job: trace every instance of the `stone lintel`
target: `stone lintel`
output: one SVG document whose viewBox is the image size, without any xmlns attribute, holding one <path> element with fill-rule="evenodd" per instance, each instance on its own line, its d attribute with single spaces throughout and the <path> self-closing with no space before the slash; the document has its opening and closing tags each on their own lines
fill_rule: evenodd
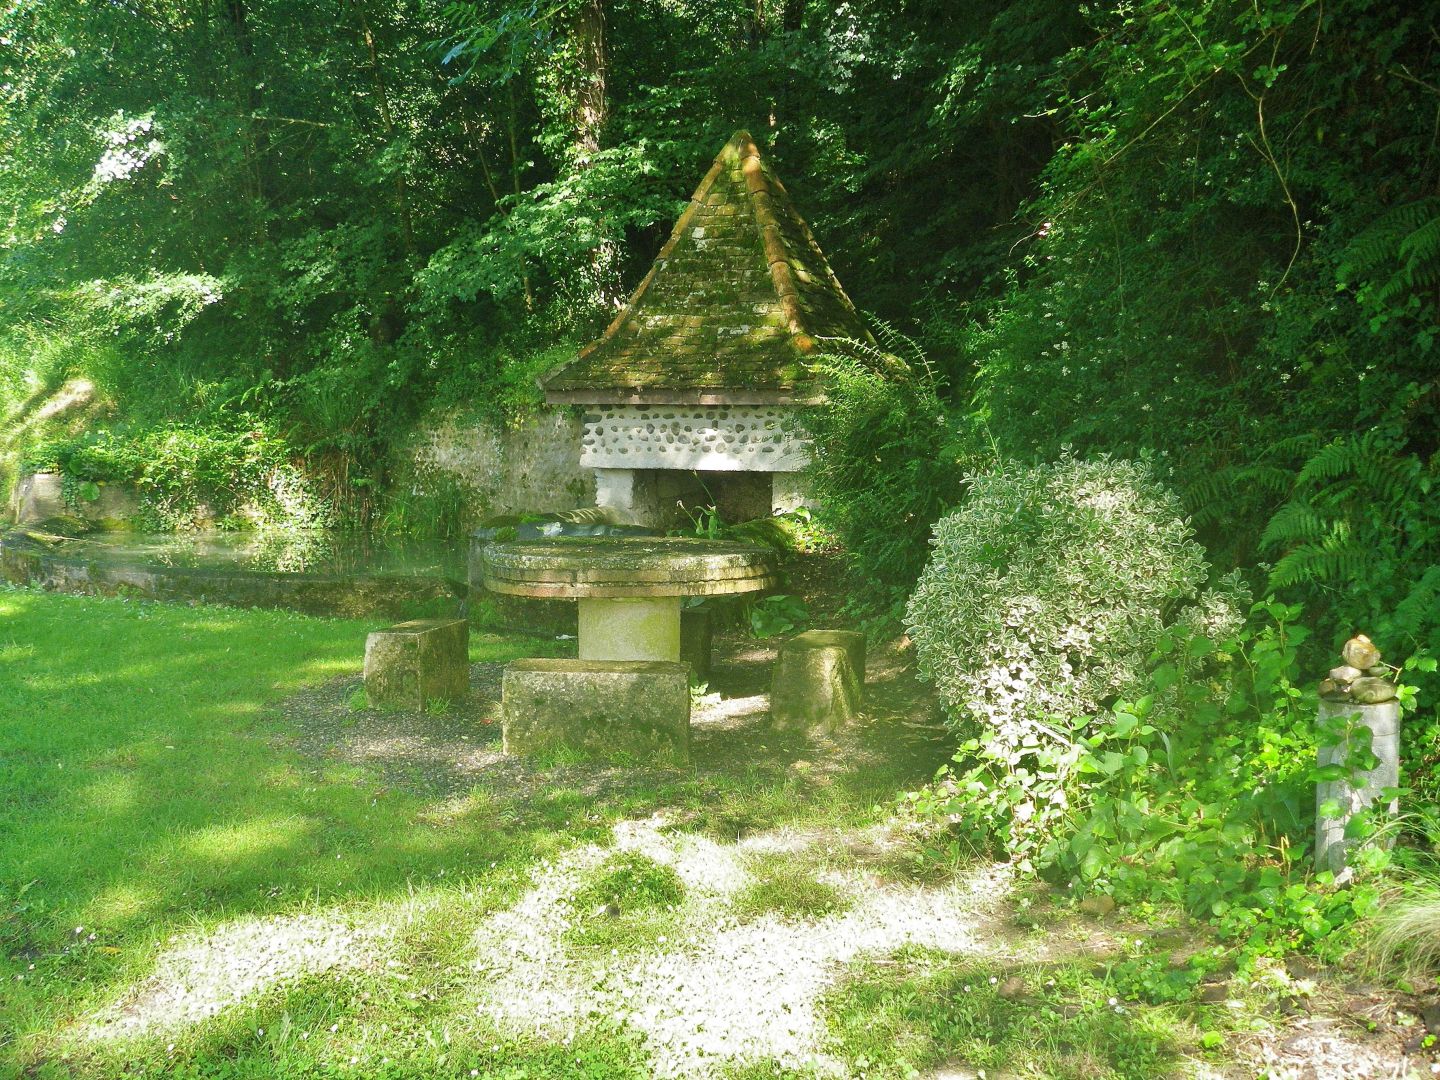
<svg viewBox="0 0 1440 1080">
<path fill-rule="evenodd" d="M 697 448 L 608 449 L 582 446 L 579 459 L 582 467 L 598 470 L 678 470 L 702 472 L 736 472 L 799 473 L 810 465 L 808 454 L 801 444 L 793 443 L 769 454 L 741 454 L 728 451 Z"/>
<path fill-rule="evenodd" d="M 825 403 L 824 395 L 814 390 L 803 389 L 774 391 L 733 389 L 716 390 L 682 389 L 665 389 L 586 388 L 569 390 L 545 390 L 545 402 L 552 405 L 639 406 L 722 406 L 743 405 L 766 406 L 815 406 Z"/>
<path fill-rule="evenodd" d="M 791 472 L 805 470 L 810 460 L 809 442 L 799 424 L 799 411 L 794 407 L 742 405 L 702 407 L 662 406 L 596 406 L 584 414 L 581 442 L 581 465 L 598 469 L 658 469 L 721 472 Z"/>
</svg>

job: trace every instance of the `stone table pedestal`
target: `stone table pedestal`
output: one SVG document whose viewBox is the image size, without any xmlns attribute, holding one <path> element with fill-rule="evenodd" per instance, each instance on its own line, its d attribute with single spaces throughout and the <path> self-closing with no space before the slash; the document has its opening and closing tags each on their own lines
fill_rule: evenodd
<svg viewBox="0 0 1440 1080">
<path fill-rule="evenodd" d="M 542 598 L 573 599 L 579 601 L 579 657 L 583 660 L 679 661 L 681 598 L 691 596 L 732 595 L 769 589 L 778 584 L 775 552 L 754 545 L 696 538 L 604 537 L 600 538 L 558 538 L 490 544 L 481 553 L 484 586 L 500 594 Z"/>
</svg>

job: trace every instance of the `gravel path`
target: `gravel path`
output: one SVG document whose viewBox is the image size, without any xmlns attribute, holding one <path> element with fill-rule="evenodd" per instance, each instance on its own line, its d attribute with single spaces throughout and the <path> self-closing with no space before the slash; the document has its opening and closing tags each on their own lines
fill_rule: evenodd
<svg viewBox="0 0 1440 1080">
<path fill-rule="evenodd" d="M 653 819 L 617 827 L 616 848 L 634 848 L 676 869 L 687 888 L 684 929 L 673 942 L 660 938 L 637 954 L 597 958 L 566 947 L 565 933 L 578 916 L 567 901 L 608 852 L 590 847 L 541 870 L 532 889 L 513 906 L 484 920 L 475 935 L 477 1011 L 502 1024 L 555 1037 L 571 1034 L 591 1016 L 606 1016 L 644 1034 L 656 1076 L 701 1076 L 736 1061 L 775 1060 L 788 1067 L 836 1071 L 839 1065 L 824 1056 L 824 1029 L 815 1007 L 852 960 L 864 955 L 882 956 L 907 943 L 980 956 L 1017 955 L 999 930 L 997 909 L 1008 887 L 1003 873 L 990 867 L 938 888 L 877 887 L 859 870 L 828 876 L 854 903 L 845 913 L 821 919 L 787 920 L 769 916 L 740 923 L 728 914 L 730 899 L 750 881 L 745 862 L 755 854 L 787 850 L 799 854 L 814 843 L 777 833 L 761 834 L 731 845 L 663 831 L 663 821 Z"/>
<path fill-rule="evenodd" d="M 145 1034 L 155 1030 L 171 1030 L 197 1023 L 264 990 L 306 974 L 367 968 L 377 962 L 390 935 L 390 924 L 357 925 L 354 921 L 326 914 L 303 914 L 283 918 L 251 919 L 230 923 L 216 932 L 174 942 L 176 946 L 163 953 L 150 977 L 93 1020 L 85 1034 L 100 1040 Z"/>
<path fill-rule="evenodd" d="M 908 944 L 1010 964 L 1117 955 L 1119 933 L 1144 933 L 1078 919 L 1051 926 L 1043 939 L 1018 935 L 1009 918 L 1010 873 L 1003 867 L 981 867 L 939 887 L 881 884 L 859 864 L 823 875 L 851 901 L 847 910 L 821 919 L 736 918 L 732 901 L 749 884 L 755 858 L 787 853 L 801 859 L 848 850 L 882 851 L 893 839 L 880 829 L 864 835 L 804 834 L 783 830 L 755 834 L 733 844 L 675 831 L 659 816 L 615 825 L 614 846 L 589 845 L 536 868 L 530 888 L 510 907 L 476 918 L 468 976 L 453 991 L 473 1014 L 514 1033 L 571 1039 L 595 1023 L 620 1024 L 643 1036 L 654 1076 L 706 1077 L 748 1062 L 769 1061 L 822 1074 L 844 1074 L 843 1063 L 826 1056 L 826 1031 L 817 1006 L 858 959 L 881 959 Z M 416 910 L 402 901 L 345 917 L 321 911 L 267 919 L 246 919 L 172 941 L 148 977 L 90 1020 L 79 1034 L 96 1041 L 170 1032 L 196 1024 L 308 974 L 363 970 L 407 978 L 406 956 L 393 944 Z M 569 902 L 616 850 L 637 850 L 675 869 L 687 888 L 684 906 L 654 940 L 617 954 L 575 943 L 567 932 L 585 916 Z M 1266 1071 L 1278 1077 L 1378 1078 L 1415 1074 L 1394 1070 L 1401 1057 L 1393 1037 L 1364 1036 L 1340 1008 L 1268 1027 L 1235 1048 L 1239 1073 L 1197 1066 L 1199 1076 L 1215 1078 Z M 975 1076 L 958 1064 L 935 1072 L 930 1080 Z"/>
</svg>

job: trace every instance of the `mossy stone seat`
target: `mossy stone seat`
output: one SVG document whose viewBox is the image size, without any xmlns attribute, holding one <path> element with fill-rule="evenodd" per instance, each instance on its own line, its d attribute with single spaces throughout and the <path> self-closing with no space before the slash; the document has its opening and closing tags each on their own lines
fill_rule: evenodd
<svg viewBox="0 0 1440 1080">
<path fill-rule="evenodd" d="M 514 661 L 506 667 L 503 679 L 503 746 L 506 754 L 527 754 L 565 748 L 601 758 L 628 758 L 664 765 L 682 765 L 688 762 L 690 734 L 689 665 L 682 663 L 654 661 L 608 661 L 534 658 Z"/>
<path fill-rule="evenodd" d="M 468 620 L 443 618 L 406 621 L 367 635 L 363 682 L 370 707 L 404 708 L 423 712 L 429 703 L 439 700 L 452 701 L 463 698 L 468 689 Z"/>
<path fill-rule="evenodd" d="M 771 698 L 771 717 L 776 727 L 788 730 L 802 730 L 812 734 L 829 734 L 857 716 L 862 705 L 865 664 L 865 638 L 860 632 L 840 630 L 811 630 L 796 635 L 780 645 L 773 671 Z"/>
</svg>

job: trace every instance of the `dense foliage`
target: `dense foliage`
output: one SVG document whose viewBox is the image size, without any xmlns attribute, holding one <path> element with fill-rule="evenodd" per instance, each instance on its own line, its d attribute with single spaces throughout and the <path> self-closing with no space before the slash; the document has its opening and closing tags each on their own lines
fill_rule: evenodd
<svg viewBox="0 0 1440 1080">
<path fill-rule="evenodd" d="M 568 0 L 545 6 L 506 2 L 282 3 L 278 1 L 59 3 L 9 5 L 0 17 L 0 306 L 0 405 L 10 429 L 26 426 L 68 375 L 90 379 L 122 430 L 185 424 L 230 430 L 235 412 L 256 412 L 273 425 L 331 503 L 351 520 L 373 516 L 406 432 L 424 409 L 450 404 L 497 417 L 533 404 L 533 374 L 602 326 L 618 297 L 638 280 L 710 159 L 736 127 L 755 130 L 832 253 L 840 275 L 865 305 L 902 320 L 934 284 L 979 281 L 1006 240 L 1001 230 L 1048 150 L 1045 121 L 1010 121 L 1041 106 L 1033 80 L 1011 70 L 973 102 L 953 77 L 958 57 L 970 58 L 993 19 L 1024 64 L 1042 65 L 1080 29 L 1072 16 L 1033 39 L 1023 12 L 873 0 L 841 7 L 802 0 Z M 993 161 L 996 175 L 961 189 L 952 177 Z M 976 134 L 993 129 L 995 152 L 971 157 Z M 3 445 L 6 478 L 13 481 L 17 448 Z"/>
<path fill-rule="evenodd" d="M 312 492 L 307 476 L 291 462 L 285 442 L 252 422 L 252 427 L 229 431 L 210 426 L 166 425 L 126 438 L 101 428 L 73 437 L 48 440 L 31 446 L 22 463 L 27 470 L 54 472 L 62 476 L 62 495 L 68 509 L 78 511 L 100 498 L 102 485 L 120 484 L 139 492 L 140 502 L 132 523 L 160 532 L 207 525 L 251 529 L 302 529 L 329 524 L 330 508 Z"/>
<path fill-rule="evenodd" d="M 896 624 L 910 591 L 928 556 L 927 543 L 933 523 L 961 500 L 965 481 L 956 456 L 970 453 L 945 407 L 934 373 L 918 350 L 909 346 L 910 361 L 864 348 L 822 358 L 828 397 L 826 407 L 809 410 L 804 423 L 814 449 L 809 481 L 824 507 L 824 519 L 840 538 L 848 555 L 855 612 Z M 885 334 L 890 345 L 910 345 L 893 334 Z"/>
<path fill-rule="evenodd" d="M 1062 739 L 993 747 L 977 736 L 937 799 L 983 842 L 1097 888 L 1156 896 L 1321 936 L 1356 899 L 1288 882 L 1314 733 L 1298 689 L 1354 630 L 1368 631 L 1390 658 L 1421 657 L 1409 674 L 1427 711 L 1407 724 L 1409 783 L 1425 796 L 1440 790 L 1440 686 L 1425 655 L 1440 652 L 1440 138 L 1440 1 L 1162 0 L 1066 5 L 1034 0 L 566 0 L 114 2 L 9 4 L 0 23 L 0 487 L 26 462 L 62 468 L 74 499 L 113 479 L 143 482 L 157 524 L 185 524 L 202 504 L 224 514 L 374 522 L 398 529 L 452 529 L 466 493 L 406 472 L 399 449 L 424 410 L 451 405 L 499 419 L 534 405 L 533 376 L 596 331 L 649 264 L 709 159 L 736 127 L 754 132 L 859 305 L 917 342 L 882 332 L 885 355 L 833 342 L 829 406 L 812 417 L 823 522 L 847 545 L 857 608 L 897 625 L 941 519 L 940 543 L 995 571 L 1067 576 L 1075 602 L 1105 608 L 1121 592 L 1149 611 L 1095 646 L 1123 675 L 1036 706 Z M 1073 457 L 1101 471 L 1144 457 L 1180 501 L 1146 498 L 1135 538 L 1042 506 L 1027 477 L 1063 475 L 1021 468 Z M 1262 602 L 1246 631 L 1201 633 L 1156 610 L 1199 589 L 1200 555 L 1176 521 L 1183 510 L 1217 572 L 1236 570 Z M 1005 647 L 1007 638 L 936 569 L 911 608 L 918 640 L 948 612 L 957 648 Z M 1036 523 L 1036 535 L 1006 531 L 1011 512 Z"/>
<path fill-rule="evenodd" d="M 907 607 L 905 624 L 915 645 L 920 673 L 934 683 L 942 704 L 957 724 L 983 724 L 993 737 L 1017 745 L 1031 736 L 1034 724 L 1055 717 L 1093 716 L 1117 696 L 1136 697 L 1147 660 L 1162 635 L 1182 623 L 1237 624 L 1231 596 L 1201 595 L 1208 575 L 1203 552 L 1180 517 L 1178 500 L 1155 481 L 1143 464 L 1103 459 L 1087 463 L 1063 457 L 1057 464 L 1028 468 L 1009 466 L 973 478 L 964 507 L 936 523 L 932 553 Z"/>
</svg>

